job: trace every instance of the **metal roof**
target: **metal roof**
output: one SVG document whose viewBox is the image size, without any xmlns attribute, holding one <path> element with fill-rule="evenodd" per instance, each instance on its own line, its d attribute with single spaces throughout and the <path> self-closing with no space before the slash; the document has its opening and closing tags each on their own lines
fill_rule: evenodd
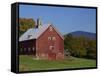
<svg viewBox="0 0 100 76">
<path fill-rule="evenodd" d="M 52 24 L 47 24 L 49 25 L 44 25 L 38 28 L 31 28 L 29 29 L 22 35 L 21 36 L 19 39 L 19 41 L 23 41 L 33 39 L 37 39 L 48 27 Z M 61 37 L 63 39 L 62 35 L 57 31 L 58 30 L 54 28 L 56 27 L 52 26 Z"/>
</svg>

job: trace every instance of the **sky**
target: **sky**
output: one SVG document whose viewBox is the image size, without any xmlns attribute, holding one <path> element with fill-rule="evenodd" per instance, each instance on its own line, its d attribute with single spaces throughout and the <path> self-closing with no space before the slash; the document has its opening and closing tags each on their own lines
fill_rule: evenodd
<svg viewBox="0 0 100 76">
<path fill-rule="evenodd" d="M 41 20 L 43 25 L 50 23 L 52 23 L 59 31 L 60 32 L 63 34 L 65 34 L 76 31 L 82 31 L 96 33 L 96 9 L 92 8 L 94 9 L 84 8 L 68 7 L 60 7 L 44 6 L 28 5 L 20 5 L 19 8 L 19 17 L 22 18 L 32 18 L 36 21 L 39 17 Z"/>
</svg>

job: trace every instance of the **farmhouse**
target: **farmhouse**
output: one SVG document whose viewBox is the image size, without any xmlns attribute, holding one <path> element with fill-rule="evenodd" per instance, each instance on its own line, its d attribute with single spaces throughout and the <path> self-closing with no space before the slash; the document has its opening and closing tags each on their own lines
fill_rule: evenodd
<svg viewBox="0 0 100 76">
<path fill-rule="evenodd" d="M 39 19 L 37 21 L 37 26 L 36 24 L 35 28 L 28 29 L 19 39 L 19 45 L 20 49 L 19 54 L 24 55 L 33 55 L 37 58 L 43 59 L 56 60 L 63 59 L 64 57 L 64 42 L 63 38 L 64 39 L 60 32 L 55 28 L 52 24 L 42 25 Z"/>
</svg>

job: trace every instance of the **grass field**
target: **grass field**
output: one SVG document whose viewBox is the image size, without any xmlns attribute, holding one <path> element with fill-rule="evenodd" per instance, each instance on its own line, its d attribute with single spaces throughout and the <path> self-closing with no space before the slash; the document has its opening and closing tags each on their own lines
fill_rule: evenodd
<svg viewBox="0 0 100 76">
<path fill-rule="evenodd" d="M 47 60 L 37 60 L 31 56 L 24 55 L 20 55 L 19 60 L 19 71 L 30 71 L 39 70 L 43 70 L 58 69 L 64 69 L 77 68 L 81 68 L 92 67 L 96 67 L 96 61 L 94 60 L 86 59 L 78 58 L 70 57 L 72 58 L 67 58 L 61 61 L 56 61 L 58 60 L 54 61 L 56 60 L 51 61 Z"/>
</svg>

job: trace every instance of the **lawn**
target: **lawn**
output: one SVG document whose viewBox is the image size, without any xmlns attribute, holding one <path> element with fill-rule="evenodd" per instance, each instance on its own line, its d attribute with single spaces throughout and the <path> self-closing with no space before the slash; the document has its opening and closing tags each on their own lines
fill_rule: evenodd
<svg viewBox="0 0 100 76">
<path fill-rule="evenodd" d="M 19 60 L 19 71 L 29 71 L 40 70 L 44 70 L 59 69 L 63 69 L 78 68 L 83 68 L 92 67 L 96 67 L 96 61 L 94 60 L 86 59 L 71 57 L 72 58 L 67 58 L 63 60 L 59 61 L 55 60 L 50 61 L 48 60 L 37 60 L 32 56 L 24 55 L 20 55 Z"/>
</svg>

